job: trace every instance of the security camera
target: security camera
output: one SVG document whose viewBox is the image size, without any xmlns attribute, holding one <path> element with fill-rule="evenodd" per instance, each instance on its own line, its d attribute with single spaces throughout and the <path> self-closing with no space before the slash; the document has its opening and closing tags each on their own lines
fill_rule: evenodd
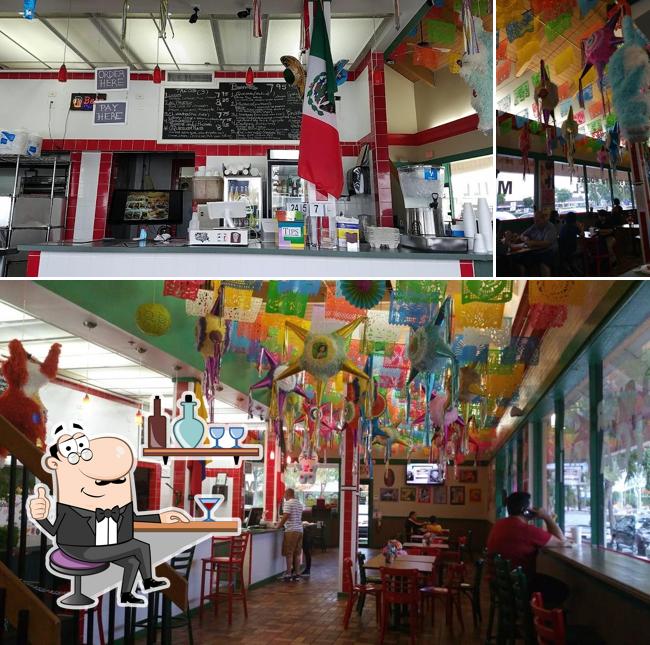
<svg viewBox="0 0 650 645">
<path fill-rule="evenodd" d="M 251 14 L 251 8 L 247 8 L 237 12 L 237 17 L 240 19 L 244 19 L 248 18 Z"/>
<path fill-rule="evenodd" d="M 188 20 L 190 24 L 194 24 L 198 21 L 200 8 L 199 6 L 194 6 L 193 8 L 193 12 L 189 18 L 189 20 Z"/>
</svg>

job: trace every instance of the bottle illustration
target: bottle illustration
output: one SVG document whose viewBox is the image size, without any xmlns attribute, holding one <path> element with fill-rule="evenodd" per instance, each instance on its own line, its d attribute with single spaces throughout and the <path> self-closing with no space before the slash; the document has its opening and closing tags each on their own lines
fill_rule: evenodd
<svg viewBox="0 0 650 645">
<path fill-rule="evenodd" d="M 166 448 L 167 434 L 167 418 L 161 412 L 161 400 L 159 396 L 155 396 L 153 403 L 153 414 L 148 417 L 148 448 Z"/>
<path fill-rule="evenodd" d="M 179 445 L 184 448 L 196 448 L 203 440 L 205 428 L 203 422 L 195 416 L 195 410 L 197 402 L 191 393 L 186 393 L 183 400 L 177 404 L 182 408 L 182 416 L 176 419 L 172 429 L 175 438 Z"/>
</svg>

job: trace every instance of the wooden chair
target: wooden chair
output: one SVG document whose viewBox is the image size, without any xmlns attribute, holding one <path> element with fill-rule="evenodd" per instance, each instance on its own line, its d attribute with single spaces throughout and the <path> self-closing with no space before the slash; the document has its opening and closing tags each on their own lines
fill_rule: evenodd
<svg viewBox="0 0 650 645">
<path fill-rule="evenodd" d="M 368 583 L 366 584 L 354 584 L 353 563 L 350 558 L 345 558 L 343 564 L 343 586 L 344 590 L 348 590 L 348 598 L 343 623 L 344 629 L 348 628 L 350 618 L 355 602 L 358 602 L 358 606 L 362 610 L 363 606 L 362 599 L 364 600 L 367 595 L 375 596 L 377 622 L 381 623 L 382 609 L 382 586 Z"/>
<path fill-rule="evenodd" d="M 412 645 L 417 644 L 417 635 L 419 624 L 419 602 L 420 598 L 418 581 L 419 573 L 417 569 L 392 569 L 388 567 L 381 567 L 380 571 L 382 582 L 381 622 L 380 645 L 383 644 L 388 625 L 391 607 L 396 607 L 396 611 L 400 611 L 404 607 L 408 608 L 410 629 L 410 641 Z"/>
<path fill-rule="evenodd" d="M 474 564 L 474 578 L 472 583 L 462 582 L 460 586 L 461 593 L 469 599 L 471 603 L 473 620 L 475 627 L 482 621 L 480 594 L 485 560 L 479 559 Z"/>
<path fill-rule="evenodd" d="M 461 606 L 461 585 L 464 581 L 465 573 L 465 566 L 463 562 L 457 563 L 448 563 L 446 568 L 444 584 L 441 586 L 428 586 L 420 589 L 421 599 L 421 613 L 424 614 L 425 607 L 430 601 L 431 607 L 431 624 L 434 625 L 435 609 L 436 598 L 443 599 L 445 603 L 446 625 L 453 630 L 453 610 L 455 606 L 458 619 L 462 629 L 464 629 L 464 624 Z"/>
</svg>

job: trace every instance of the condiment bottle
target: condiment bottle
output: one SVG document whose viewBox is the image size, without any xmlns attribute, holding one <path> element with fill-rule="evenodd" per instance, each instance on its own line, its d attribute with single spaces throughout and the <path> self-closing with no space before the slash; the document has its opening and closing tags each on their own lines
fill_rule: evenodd
<svg viewBox="0 0 650 645">
<path fill-rule="evenodd" d="M 153 404 L 153 414 L 148 417 L 148 448 L 166 448 L 167 430 L 167 418 L 161 412 L 161 400 L 159 396 L 155 396 Z"/>
</svg>

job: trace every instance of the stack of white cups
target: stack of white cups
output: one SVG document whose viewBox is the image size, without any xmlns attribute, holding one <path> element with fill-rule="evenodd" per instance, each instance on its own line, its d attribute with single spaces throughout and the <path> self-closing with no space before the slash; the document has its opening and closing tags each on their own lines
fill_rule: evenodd
<svg viewBox="0 0 650 645">
<path fill-rule="evenodd" d="M 472 251 L 473 249 L 475 238 L 477 232 L 476 221 L 476 216 L 473 207 L 469 202 L 465 202 L 463 206 L 463 218 L 464 234 L 468 241 L 468 250 Z"/>
<path fill-rule="evenodd" d="M 484 248 L 484 250 L 478 250 L 477 247 L 478 240 L 475 240 L 474 249 L 474 253 L 487 253 L 492 252 L 493 248 L 492 231 L 492 218 L 490 209 L 486 198 L 478 198 L 478 226 L 479 234 L 476 236 L 482 238 L 482 244 L 478 244 Z"/>
</svg>

